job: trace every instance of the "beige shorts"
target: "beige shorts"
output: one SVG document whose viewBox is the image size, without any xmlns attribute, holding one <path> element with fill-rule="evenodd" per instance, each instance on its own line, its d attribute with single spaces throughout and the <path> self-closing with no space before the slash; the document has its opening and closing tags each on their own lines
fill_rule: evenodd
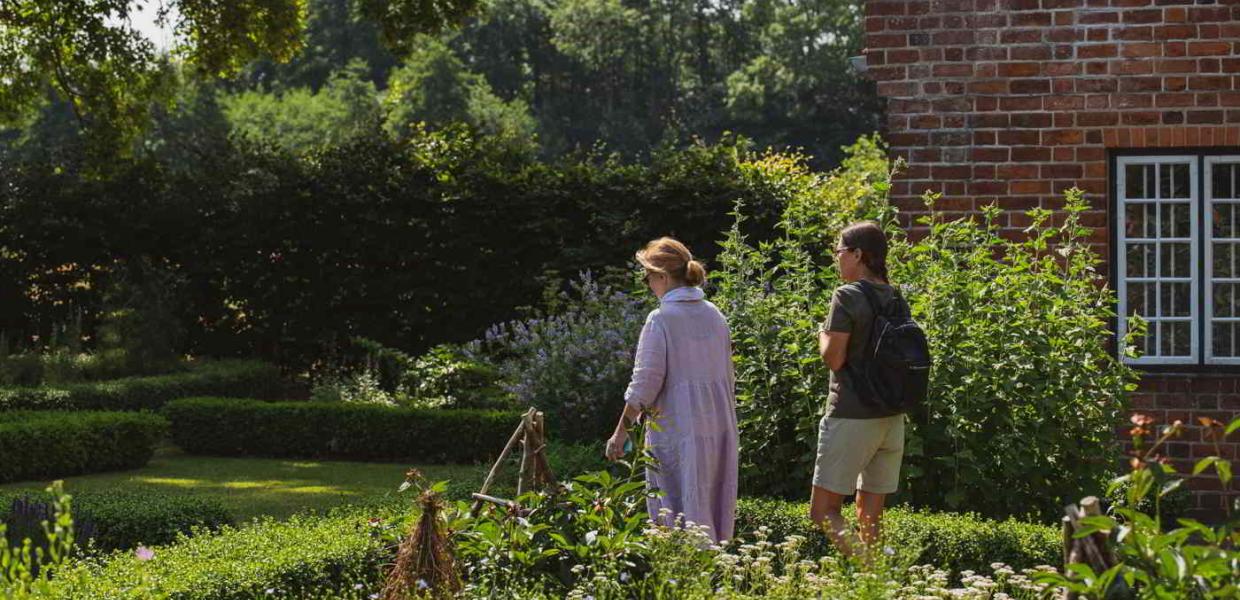
<svg viewBox="0 0 1240 600">
<path fill-rule="evenodd" d="M 823 417 L 820 423 L 818 450 L 812 484 L 816 486 L 840 495 L 853 495 L 857 489 L 870 493 L 889 494 L 897 492 L 904 445 L 905 416 L 900 415 L 871 419 L 847 419 Z"/>
</svg>

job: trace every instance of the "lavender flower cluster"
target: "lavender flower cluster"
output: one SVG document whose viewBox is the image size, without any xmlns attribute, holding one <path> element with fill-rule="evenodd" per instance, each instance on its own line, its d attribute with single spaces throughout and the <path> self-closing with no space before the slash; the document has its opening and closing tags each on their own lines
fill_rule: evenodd
<svg viewBox="0 0 1240 600">
<path fill-rule="evenodd" d="M 490 328 L 483 339 L 469 344 L 465 352 L 494 363 L 500 373 L 503 387 L 523 405 L 538 407 L 552 418 L 559 433 L 568 438 L 592 439 L 614 422 L 623 403 L 623 394 L 631 374 L 636 344 L 649 307 L 639 298 L 599 282 L 587 271 L 571 284 L 571 290 L 563 296 L 565 308 L 557 312 L 499 324 Z"/>
</svg>

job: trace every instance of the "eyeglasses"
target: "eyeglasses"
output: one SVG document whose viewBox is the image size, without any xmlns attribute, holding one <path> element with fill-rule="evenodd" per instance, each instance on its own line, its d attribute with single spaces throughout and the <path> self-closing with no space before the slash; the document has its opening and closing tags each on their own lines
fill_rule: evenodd
<svg viewBox="0 0 1240 600">
<path fill-rule="evenodd" d="M 844 248 L 836 248 L 834 251 L 834 255 L 838 256 L 839 255 L 844 252 L 847 252 L 855 250 L 855 248 L 842 247 Z"/>
<path fill-rule="evenodd" d="M 652 273 L 648 271 L 647 271 L 643 273 L 642 278 L 643 283 L 648 284 L 650 280 Z"/>
</svg>

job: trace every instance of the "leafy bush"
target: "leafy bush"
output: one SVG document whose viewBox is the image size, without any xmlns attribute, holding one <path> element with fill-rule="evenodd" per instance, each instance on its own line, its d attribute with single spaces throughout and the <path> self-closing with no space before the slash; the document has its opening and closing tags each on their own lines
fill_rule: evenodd
<svg viewBox="0 0 1240 600">
<path fill-rule="evenodd" d="M 1051 226 L 1048 211 L 1033 211 L 1028 241 L 1005 241 L 994 222 L 997 209 L 987 210 L 984 222 L 934 220 L 928 238 L 910 244 L 894 226 L 893 211 L 885 202 L 888 167 L 880 145 L 864 139 L 855 146 L 840 170 L 824 178 L 783 157 L 773 157 L 760 168 L 781 169 L 798 176 L 761 178 L 802 183 L 789 189 L 779 240 L 753 245 L 741 233 L 746 211 L 742 205 L 712 280 L 719 288 L 713 299 L 729 317 L 736 349 L 738 415 L 741 432 L 741 490 L 790 496 L 802 493 L 814 466 L 816 424 L 824 409 L 828 373 L 817 354 L 814 324 L 824 318 L 839 274 L 830 265 L 830 247 L 844 224 L 872 217 L 887 225 L 893 241 L 890 262 L 894 282 L 903 286 L 916 318 L 926 329 L 935 359 L 926 409 L 911 419 L 900 496 L 914 505 L 958 510 L 966 507 L 987 516 L 1057 516 L 1065 498 L 1076 497 L 1105 477 L 1116 451 L 1113 429 L 1135 376 L 1110 350 L 1114 295 L 1105 285 L 1078 216 L 1085 207 L 1078 193 L 1069 194 L 1064 223 Z"/>
<path fill-rule="evenodd" d="M 0 482 L 46 479 L 86 473 L 137 468 L 145 465 L 166 433 L 169 423 L 161 416 L 145 413 L 100 412 L 18 411 L 0 413 Z"/>
<path fill-rule="evenodd" d="M 172 423 L 172 440 L 185 451 L 197 454 L 348 459 L 367 461 L 414 460 L 424 462 L 468 463 L 486 460 L 498 454 L 520 420 L 520 413 L 476 410 L 418 410 L 367 404 L 353 404 L 330 402 L 273 402 L 220 398 L 189 398 L 170 402 L 164 411 Z"/>
<path fill-rule="evenodd" d="M 882 526 L 883 545 L 911 551 L 914 564 L 929 564 L 957 572 L 968 570 L 981 573 L 987 571 L 992 563 L 1001 562 L 1017 569 L 1059 564 L 1062 560 L 1062 545 L 1061 534 L 1058 528 L 1014 520 L 996 521 L 969 514 L 940 513 L 903 507 L 892 507 L 884 511 Z M 780 540 L 793 535 L 803 536 L 807 539 L 801 554 L 812 557 L 836 553 L 827 538 L 809 519 L 809 503 L 765 498 L 743 498 L 738 502 L 737 533 L 748 535 L 762 527 L 768 528 L 770 538 Z"/>
<path fill-rule="evenodd" d="M 1126 403 L 1126 392 L 1135 389 L 1136 374 L 1113 354 L 1114 293 L 1106 287 L 1099 257 L 1090 249 L 1090 230 L 1080 224 L 1080 214 L 1089 208 L 1079 190 L 1068 191 L 1060 225 L 1052 225 L 1050 210 L 1034 209 L 1027 239 L 1011 241 L 1001 236 L 997 207 L 984 208 L 981 221 L 932 219 L 929 236 L 913 246 L 903 246 L 893 266 L 895 279 L 908 285 L 913 312 L 925 326 L 936 361 L 924 413 L 913 419 L 907 446 L 903 496 L 918 505 L 966 507 L 988 515 L 1035 515 L 1058 518 L 1064 505 L 1092 491 L 1112 470 L 1120 450 L 1114 433 Z"/>
<path fill-rule="evenodd" d="M 192 537 L 173 545 L 153 548 L 153 556 L 134 554 L 118 555 L 102 561 L 82 561 L 58 571 L 45 598 L 88 600 L 98 598 L 143 600 L 154 597 L 188 600 L 227 600 L 266 597 L 301 598 L 364 598 L 358 588 L 376 585 L 381 575 L 380 566 L 392 556 L 376 538 L 368 533 L 365 517 L 347 513 L 323 517 L 295 516 L 285 522 L 266 520 L 238 529 L 226 527 L 217 535 Z"/>
<path fill-rule="evenodd" d="M 233 520 L 219 500 L 190 495 L 117 492 L 73 493 L 72 498 L 77 544 L 91 544 L 102 550 L 130 549 L 142 545 L 160 545 L 173 543 L 182 534 L 188 535 L 198 528 L 210 531 L 216 530 Z M 29 537 L 39 544 L 44 541 L 39 522 L 54 518 L 53 494 L 23 492 L 0 493 L 0 522 L 5 523 L 11 539 Z"/>
<path fill-rule="evenodd" d="M 864 138 L 848 150 L 848 157 L 840 169 L 827 175 L 810 172 L 802 161 L 774 154 L 748 167 L 755 180 L 789 182 L 778 190 L 785 209 L 780 225 L 783 238 L 755 245 L 743 235 L 750 208 L 738 205 L 735 223 L 724 240 L 718 268 L 712 272 L 711 281 L 718 291 L 711 298 L 728 318 L 735 349 L 738 424 L 740 428 L 741 490 L 748 494 L 769 494 L 791 497 L 803 494 L 810 480 L 815 455 L 817 424 L 825 408 L 829 374 L 817 353 L 816 326 L 827 314 L 833 288 L 840 283 L 838 273 L 831 265 L 831 250 L 840 230 L 852 222 L 869 218 L 891 219 L 884 195 L 889 175 L 885 154 L 876 139 Z"/>
<path fill-rule="evenodd" d="M 193 367 L 188 372 L 154 376 L 131 377 L 107 381 L 56 386 L 21 387 L 0 387 L 0 410 L 133 410 L 158 409 L 170 400 L 182 397 L 210 394 L 266 398 L 278 396 L 282 388 L 279 369 L 271 365 L 255 361 L 224 360 L 204 362 Z"/>
<path fill-rule="evenodd" d="M 1123 490 L 1124 500 L 1112 508 L 1109 516 L 1086 516 L 1081 519 L 1074 537 L 1101 536 L 1108 555 L 1114 559 L 1114 565 L 1099 572 L 1089 562 L 1078 562 L 1067 565 L 1064 573 L 1045 574 L 1043 581 L 1069 590 L 1079 597 L 1094 600 L 1131 597 L 1150 598 L 1235 598 L 1240 585 L 1240 551 L 1236 547 L 1240 528 L 1233 511 L 1240 510 L 1240 500 L 1224 506 L 1224 520 L 1214 527 L 1191 519 L 1177 519 L 1179 526 L 1167 531 L 1159 510 L 1163 501 L 1186 480 L 1161 454 L 1167 441 L 1185 433 L 1185 424 L 1177 420 L 1159 431 L 1155 420 L 1148 415 L 1135 414 L 1131 417 L 1134 427 L 1129 431 L 1133 444 L 1130 473 L 1113 479 L 1107 495 Z M 1223 454 L 1221 445 L 1227 437 L 1240 430 L 1240 417 L 1226 424 L 1209 417 L 1199 417 L 1202 438 L 1212 443 L 1215 454 L 1198 460 L 1193 469 L 1194 477 L 1212 471 L 1221 489 L 1228 490 L 1233 479 L 1232 462 Z M 1153 510 L 1141 509 L 1152 493 L 1154 497 Z"/>
<path fill-rule="evenodd" d="M 623 408 L 623 395 L 631 375 L 634 349 L 649 306 L 643 301 L 599 281 L 586 272 L 559 301 L 560 308 L 526 319 L 497 325 L 489 330 L 481 344 L 475 346 L 497 366 L 503 386 L 520 404 L 537 407 L 546 413 L 549 428 L 559 438 L 571 441 L 593 441 L 606 439 Z"/>
<path fill-rule="evenodd" d="M 499 372 L 495 366 L 475 356 L 462 347 L 454 345 L 438 345 L 413 361 L 401 375 L 400 382 L 401 404 L 409 407 L 482 408 L 499 409 L 514 407 L 512 396 L 501 388 Z"/>
</svg>

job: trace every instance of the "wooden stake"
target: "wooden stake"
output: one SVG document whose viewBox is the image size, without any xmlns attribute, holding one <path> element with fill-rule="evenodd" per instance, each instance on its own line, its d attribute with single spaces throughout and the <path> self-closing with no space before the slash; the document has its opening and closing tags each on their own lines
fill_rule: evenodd
<svg viewBox="0 0 1240 600">
<path fill-rule="evenodd" d="M 489 489 L 502 464 L 523 433 L 523 424 L 517 427 L 490 470 L 478 494 L 485 494 Z M 481 507 L 482 501 L 476 501 L 472 507 L 470 512 L 471 516 L 475 515 Z"/>
</svg>

